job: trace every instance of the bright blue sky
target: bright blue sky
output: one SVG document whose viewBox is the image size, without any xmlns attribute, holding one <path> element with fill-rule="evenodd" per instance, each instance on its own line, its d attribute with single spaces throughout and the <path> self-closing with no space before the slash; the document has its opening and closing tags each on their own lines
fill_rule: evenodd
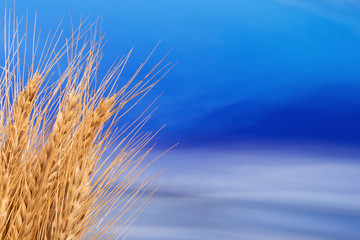
<svg viewBox="0 0 360 240">
<path fill-rule="evenodd" d="M 357 125 L 360 120 L 360 99 L 357 95 L 360 91 L 360 5 L 354 1 L 338 1 L 256 0 L 248 1 L 178 0 L 74 1 L 32 1 L 31 6 L 25 0 L 18 0 L 17 11 L 23 13 L 27 7 L 31 15 L 37 9 L 39 25 L 44 29 L 52 28 L 64 16 L 63 28 L 68 29 L 68 10 L 76 20 L 81 14 L 103 15 L 103 27 L 109 41 L 104 49 L 105 55 L 102 66 L 110 65 L 117 56 L 125 53 L 134 45 L 135 50 L 128 69 L 133 70 L 146 56 L 159 40 L 163 40 L 154 59 L 159 59 L 167 50 L 174 48 L 169 59 L 179 63 L 160 84 L 153 93 L 165 92 L 160 100 L 162 106 L 152 121 L 150 128 L 167 123 L 167 127 L 161 137 L 170 143 L 180 141 L 185 146 L 244 140 L 265 141 L 292 141 L 346 143 L 359 143 L 360 129 Z"/>
<path fill-rule="evenodd" d="M 123 78 L 129 77 L 158 41 L 163 40 L 151 63 L 158 61 L 168 50 L 173 49 L 168 61 L 178 62 L 177 66 L 159 84 L 146 101 L 165 91 L 159 101 L 162 105 L 149 123 L 148 129 L 155 129 L 166 123 L 167 126 L 160 136 L 160 143 L 168 147 L 177 142 L 182 143 L 148 170 L 156 172 L 165 168 L 166 180 L 151 205 L 140 217 L 132 237 L 147 240 L 280 239 L 339 239 L 343 240 L 360 239 L 359 170 L 360 114 L 360 3 L 356 0 L 129 0 L 16 0 L 18 14 L 24 13 L 28 7 L 30 18 L 38 11 L 38 25 L 46 32 L 57 25 L 64 16 L 63 28 L 69 33 L 70 29 L 68 14 L 70 10 L 74 20 L 79 19 L 81 14 L 103 15 L 103 29 L 107 34 L 108 42 L 104 49 L 103 69 L 111 65 L 117 56 L 125 54 L 134 46 L 134 51 Z"/>
</svg>

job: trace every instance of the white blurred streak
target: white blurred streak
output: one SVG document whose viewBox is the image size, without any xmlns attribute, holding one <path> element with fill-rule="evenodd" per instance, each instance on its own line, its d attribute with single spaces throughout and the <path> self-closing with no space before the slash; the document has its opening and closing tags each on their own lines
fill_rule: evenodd
<svg viewBox="0 0 360 240">
<path fill-rule="evenodd" d="M 338 22 L 350 26 L 360 32 L 359 22 L 360 24 L 360 2 L 356 0 L 273 0 L 276 2 L 300 9 L 332 21 Z"/>
<path fill-rule="evenodd" d="M 202 151 L 173 152 L 165 156 L 167 160 L 158 162 L 168 167 L 166 179 L 157 196 L 149 208 L 144 211 L 131 236 L 145 240 L 178 240 L 195 239 L 199 240 L 238 239 L 252 240 L 265 239 L 309 239 L 313 240 L 328 239 L 348 240 L 360 239 L 360 163 L 336 159 L 285 154 L 285 155 L 258 152 L 246 153 L 239 151 L 223 152 Z"/>
</svg>

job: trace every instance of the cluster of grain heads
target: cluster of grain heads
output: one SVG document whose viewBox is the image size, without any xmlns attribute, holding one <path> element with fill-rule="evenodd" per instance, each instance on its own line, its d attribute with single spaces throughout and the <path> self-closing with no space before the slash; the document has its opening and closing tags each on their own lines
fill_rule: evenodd
<svg viewBox="0 0 360 240">
<path fill-rule="evenodd" d="M 145 63 L 141 64 L 133 77 L 116 90 L 118 80 L 129 55 L 122 57 L 105 75 L 102 81 L 98 81 L 97 70 L 100 62 L 103 36 L 96 31 L 96 24 L 86 25 L 83 21 L 62 46 L 58 46 L 62 39 L 60 30 L 55 31 L 52 37 L 48 36 L 40 55 L 33 48 L 29 67 L 26 63 L 26 36 L 19 33 L 19 22 L 15 17 L 10 26 L 10 15 L 5 13 L 4 22 L 5 55 L 0 83 L 0 239 L 5 240 L 23 239 L 27 240 L 112 239 L 125 238 L 131 224 L 146 205 L 155 190 L 149 187 L 154 183 L 154 177 L 145 177 L 139 181 L 149 163 L 141 164 L 151 149 L 145 149 L 155 134 L 140 131 L 151 115 L 146 111 L 132 123 L 117 129 L 119 119 L 136 104 L 166 73 L 169 65 L 157 70 L 162 60 L 141 79 L 137 80 Z M 59 73 L 56 80 L 49 80 L 54 78 L 55 65 Z M 38 46 L 34 37 L 32 46 Z"/>
</svg>

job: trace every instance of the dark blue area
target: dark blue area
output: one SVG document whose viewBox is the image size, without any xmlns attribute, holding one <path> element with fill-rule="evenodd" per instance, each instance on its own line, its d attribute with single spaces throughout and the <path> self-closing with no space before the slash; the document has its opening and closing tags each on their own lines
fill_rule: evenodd
<svg viewBox="0 0 360 240">
<path fill-rule="evenodd" d="M 360 101 L 359 97 L 360 87 L 352 85 L 333 85 L 318 89 L 304 99 L 296 103 L 289 102 L 281 106 L 274 106 L 266 102 L 246 101 L 230 104 L 216 109 L 204 115 L 190 127 L 181 130 L 182 135 L 186 137 L 182 139 L 185 144 L 207 144 L 217 142 L 222 142 L 237 141 L 245 139 L 253 139 L 275 140 L 285 141 L 289 140 L 294 141 L 299 140 L 320 142 L 343 143 L 360 143 Z M 179 132 L 173 135 L 181 135 Z"/>
</svg>

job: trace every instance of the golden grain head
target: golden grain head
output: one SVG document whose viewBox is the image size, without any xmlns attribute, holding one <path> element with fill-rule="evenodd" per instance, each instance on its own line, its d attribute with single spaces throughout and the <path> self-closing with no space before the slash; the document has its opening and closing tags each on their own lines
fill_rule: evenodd
<svg viewBox="0 0 360 240">
<path fill-rule="evenodd" d="M 0 80 L 0 142 L 0 239 L 7 240 L 23 239 L 38 240 L 114 239 L 125 238 L 130 225 L 146 205 L 154 190 L 149 190 L 154 181 L 154 177 L 146 177 L 137 185 L 135 184 L 149 164 L 141 164 L 149 153 L 145 148 L 154 134 L 140 134 L 140 130 L 148 116 L 143 114 L 132 124 L 121 131 L 114 128 L 122 115 L 130 109 L 153 87 L 160 72 L 153 69 L 142 81 L 135 82 L 143 64 L 136 72 L 134 76 L 116 92 L 116 85 L 123 67 L 130 55 L 123 58 L 109 70 L 100 84 L 94 90 L 93 83 L 97 78 L 97 69 L 100 61 L 103 36 L 94 34 L 94 24 L 82 22 L 80 27 L 60 47 L 61 38 L 59 32 L 55 32 L 52 41 L 47 41 L 39 58 L 33 57 L 29 65 L 19 60 L 26 50 L 26 44 L 15 40 L 20 38 L 18 21 L 11 22 L 9 14 L 5 13 L 5 62 Z M 49 80 L 60 64 L 58 80 L 51 84 Z M 61 62 L 65 55 L 65 63 Z M 87 35 L 92 41 L 86 40 Z"/>
</svg>

